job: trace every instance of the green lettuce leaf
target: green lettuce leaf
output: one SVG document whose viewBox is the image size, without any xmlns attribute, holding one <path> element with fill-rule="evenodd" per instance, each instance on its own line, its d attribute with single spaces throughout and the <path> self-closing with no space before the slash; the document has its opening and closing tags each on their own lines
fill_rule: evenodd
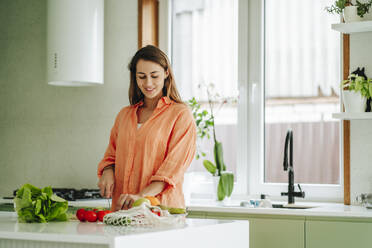
<svg viewBox="0 0 372 248">
<path fill-rule="evenodd" d="M 16 196 L 14 200 L 15 206 L 18 216 L 20 222 L 37 222 L 42 223 L 52 221 L 66 221 L 67 217 L 66 213 L 68 208 L 68 202 L 62 198 L 57 196 L 53 194 L 52 188 L 50 186 L 40 189 L 30 184 L 25 184 L 18 190 Z"/>
</svg>

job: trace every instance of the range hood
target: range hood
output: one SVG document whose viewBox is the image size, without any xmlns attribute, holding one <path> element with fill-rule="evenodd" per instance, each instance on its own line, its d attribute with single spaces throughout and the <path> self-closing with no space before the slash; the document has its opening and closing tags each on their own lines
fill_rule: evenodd
<svg viewBox="0 0 372 248">
<path fill-rule="evenodd" d="M 49 85 L 64 86 L 82 86 L 99 85 L 103 84 L 103 46 L 104 0 L 47 0 L 47 81 Z"/>
</svg>

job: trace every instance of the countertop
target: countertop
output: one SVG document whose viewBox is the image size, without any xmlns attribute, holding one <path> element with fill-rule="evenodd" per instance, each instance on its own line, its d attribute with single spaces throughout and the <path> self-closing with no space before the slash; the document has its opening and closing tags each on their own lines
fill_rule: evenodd
<svg viewBox="0 0 372 248">
<path fill-rule="evenodd" d="M 362 206 L 358 206 L 346 205 L 339 203 L 309 202 L 297 202 L 296 206 L 306 206 L 312 208 L 302 209 L 271 208 L 257 207 L 240 207 L 240 201 L 233 201 L 226 203 L 209 200 L 203 200 L 199 199 L 191 202 L 187 208 L 190 211 L 222 213 L 231 213 L 273 215 L 307 216 L 328 217 L 339 217 L 362 218 L 372 218 L 372 210 Z M 284 202 L 272 202 L 276 204 L 287 204 Z"/>
<path fill-rule="evenodd" d="M 231 229 L 227 235 L 231 235 L 231 238 L 239 239 L 237 235 L 248 234 L 249 223 L 245 221 L 216 220 L 210 219 L 186 219 L 185 225 L 175 227 L 151 228 L 135 228 L 119 226 L 111 226 L 98 222 L 93 223 L 76 221 L 72 220 L 64 222 L 36 223 L 18 223 L 16 213 L 12 212 L 0 212 L 0 240 L 30 240 L 40 242 L 75 243 L 88 244 L 101 244 L 113 247 L 121 245 L 140 247 L 172 247 L 163 243 L 156 244 L 156 240 L 169 240 L 170 245 L 172 241 L 185 239 L 191 235 L 196 236 L 202 240 L 209 239 L 208 234 L 213 235 L 215 231 L 223 233 Z M 248 245 L 248 238 L 240 240 Z M 193 241 L 185 241 L 192 245 Z M 179 247 L 186 247 L 184 244 Z M 224 243 L 222 239 L 218 241 Z"/>
<path fill-rule="evenodd" d="M 367 209 L 366 207 L 360 206 L 345 205 L 340 203 L 308 202 L 296 202 L 297 205 L 304 206 L 310 206 L 313 208 L 303 209 L 293 209 L 271 208 L 265 208 L 259 207 L 255 208 L 251 207 L 241 207 L 240 204 L 241 200 L 233 200 L 229 202 L 220 202 L 209 199 L 194 199 L 187 206 L 187 212 L 227 213 L 248 214 L 276 215 L 305 216 L 334 217 L 361 218 L 372 218 L 372 209 Z M 109 204 L 107 199 L 99 199 L 95 200 L 89 200 L 73 201 L 69 202 L 69 206 L 82 207 L 104 207 L 108 208 Z M 13 200 L 0 200 L 0 204 L 6 202 L 11 203 Z M 272 202 L 276 204 L 285 204 L 285 202 Z"/>
</svg>

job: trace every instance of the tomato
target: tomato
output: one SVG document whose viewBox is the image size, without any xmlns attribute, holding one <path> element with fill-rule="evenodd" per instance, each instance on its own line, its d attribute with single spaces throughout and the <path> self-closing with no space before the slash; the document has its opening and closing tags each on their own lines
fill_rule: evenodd
<svg viewBox="0 0 372 248">
<path fill-rule="evenodd" d="M 103 221 L 103 217 L 106 215 L 106 211 L 98 211 L 97 216 L 98 216 L 98 220 L 102 222 Z"/>
<path fill-rule="evenodd" d="M 103 219 L 106 214 L 112 213 L 113 212 L 109 210 L 106 210 L 102 211 L 98 211 L 97 216 L 98 216 L 98 220 L 102 222 L 103 222 Z"/>
<path fill-rule="evenodd" d="M 151 212 L 159 216 L 160 217 L 161 216 L 161 212 L 159 211 L 157 211 L 153 209 L 151 209 Z"/>
<path fill-rule="evenodd" d="M 98 220 L 102 222 L 103 220 L 104 214 L 105 216 L 105 211 L 98 211 L 97 214 Z"/>
<path fill-rule="evenodd" d="M 97 213 L 98 211 L 98 209 L 93 209 L 93 211 Z"/>
<path fill-rule="evenodd" d="M 86 211 L 85 214 L 85 219 L 90 222 L 96 222 L 97 220 L 97 216 L 96 212 L 92 211 Z"/>
<path fill-rule="evenodd" d="M 76 217 L 81 221 L 82 221 L 82 222 L 86 220 L 85 217 L 85 211 L 86 213 L 85 209 L 78 209 L 76 213 Z"/>
</svg>

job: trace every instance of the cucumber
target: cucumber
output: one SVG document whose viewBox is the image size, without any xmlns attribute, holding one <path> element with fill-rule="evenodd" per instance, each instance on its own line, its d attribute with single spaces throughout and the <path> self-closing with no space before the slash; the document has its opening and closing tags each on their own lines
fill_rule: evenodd
<svg viewBox="0 0 372 248">
<path fill-rule="evenodd" d="M 159 207 L 163 210 L 168 210 L 169 208 L 168 207 L 163 205 L 159 205 Z"/>
<path fill-rule="evenodd" d="M 184 214 L 186 213 L 186 209 L 182 208 L 169 208 L 168 211 L 170 214 Z"/>
</svg>

